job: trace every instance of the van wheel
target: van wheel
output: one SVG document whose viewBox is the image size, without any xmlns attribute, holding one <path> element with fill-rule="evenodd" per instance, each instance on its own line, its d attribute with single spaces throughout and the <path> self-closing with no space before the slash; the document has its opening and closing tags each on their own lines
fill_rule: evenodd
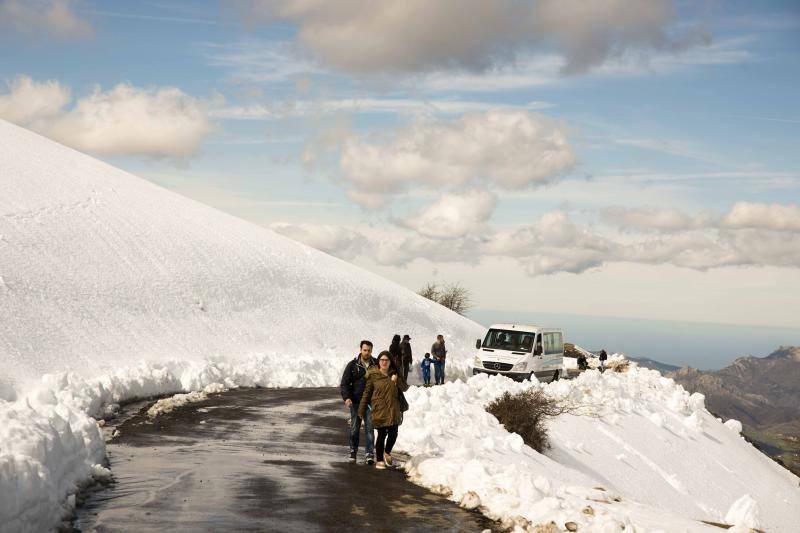
<svg viewBox="0 0 800 533">
<path fill-rule="evenodd" d="M 551 382 L 554 382 L 559 380 L 560 376 L 560 372 L 558 370 L 554 372 Z"/>
</svg>

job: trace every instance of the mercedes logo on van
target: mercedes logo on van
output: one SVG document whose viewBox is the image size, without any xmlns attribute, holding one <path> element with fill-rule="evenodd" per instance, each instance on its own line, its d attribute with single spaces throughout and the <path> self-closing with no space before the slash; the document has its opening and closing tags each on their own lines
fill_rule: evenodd
<svg viewBox="0 0 800 533">
<path fill-rule="evenodd" d="M 493 367 L 495 370 L 499 370 L 501 368 L 501 364 L 499 362 L 495 362 L 493 365 Z"/>
</svg>

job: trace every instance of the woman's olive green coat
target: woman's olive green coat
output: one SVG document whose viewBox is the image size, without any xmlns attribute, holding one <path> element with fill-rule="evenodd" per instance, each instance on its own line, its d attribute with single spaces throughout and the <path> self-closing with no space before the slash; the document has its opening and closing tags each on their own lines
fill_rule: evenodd
<svg viewBox="0 0 800 533">
<path fill-rule="evenodd" d="M 359 416 L 364 417 L 369 403 L 372 413 L 373 426 L 377 428 L 402 424 L 402 414 L 398 397 L 398 390 L 406 391 L 409 387 L 401 375 L 397 374 L 397 381 L 392 381 L 391 376 L 384 375 L 377 367 L 371 367 L 368 371 L 366 377 L 366 387 L 359 406 Z"/>
</svg>

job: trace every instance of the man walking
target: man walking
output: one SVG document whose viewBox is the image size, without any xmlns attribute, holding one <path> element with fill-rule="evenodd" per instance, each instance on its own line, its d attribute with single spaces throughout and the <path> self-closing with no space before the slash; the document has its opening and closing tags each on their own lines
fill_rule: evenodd
<svg viewBox="0 0 800 533">
<path fill-rule="evenodd" d="M 605 363 L 608 357 L 606 351 L 602 348 L 599 355 L 600 367 L 600 371 L 604 373 L 605 367 Z"/>
<path fill-rule="evenodd" d="M 349 458 L 352 463 L 356 461 L 359 442 L 359 434 L 363 420 L 366 440 L 365 447 L 365 463 L 374 464 L 374 437 L 372 417 L 371 413 L 368 409 L 362 420 L 358 415 L 358 408 L 366 386 L 366 373 L 369 368 L 377 365 L 377 360 L 371 356 L 373 348 L 372 342 L 363 339 L 360 344 L 360 353 L 351 361 L 346 366 L 341 379 L 340 390 L 343 399 L 350 412 L 349 437 L 350 454 Z"/>
<path fill-rule="evenodd" d="M 405 381 L 408 382 L 408 376 L 410 368 L 413 362 L 412 353 L 412 349 L 410 345 L 410 341 L 411 339 L 409 335 L 405 334 L 401 343 L 401 349 L 403 365 L 403 376 Z"/>
<path fill-rule="evenodd" d="M 439 334 L 436 341 L 433 344 L 430 352 L 433 358 L 435 376 L 434 377 L 435 384 L 438 385 L 443 384 L 445 380 L 445 371 L 446 349 L 445 343 L 443 335 Z"/>
</svg>

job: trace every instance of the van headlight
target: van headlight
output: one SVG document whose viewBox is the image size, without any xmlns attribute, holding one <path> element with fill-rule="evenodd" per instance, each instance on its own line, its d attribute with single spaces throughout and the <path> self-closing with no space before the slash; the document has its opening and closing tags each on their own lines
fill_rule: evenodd
<svg viewBox="0 0 800 533">
<path fill-rule="evenodd" d="M 473 366 L 482 366 L 481 357 L 476 355 L 474 358 L 473 362 Z"/>
<path fill-rule="evenodd" d="M 511 371 L 525 371 L 526 369 L 527 362 L 526 361 L 522 361 L 515 364 L 511 369 Z"/>
</svg>

